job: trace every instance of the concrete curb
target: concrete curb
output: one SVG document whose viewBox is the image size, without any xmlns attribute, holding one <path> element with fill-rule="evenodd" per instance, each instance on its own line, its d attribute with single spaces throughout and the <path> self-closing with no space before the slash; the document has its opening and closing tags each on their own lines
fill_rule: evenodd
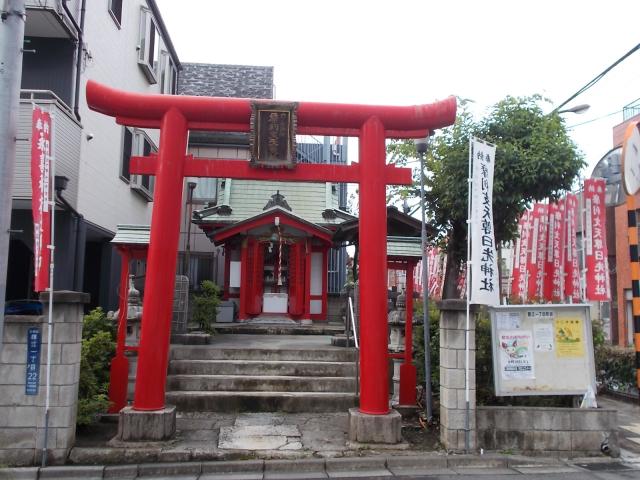
<svg viewBox="0 0 640 480">
<path fill-rule="evenodd" d="M 216 461 L 173 463 L 148 463 L 125 465 L 87 466 L 63 466 L 15 468 L 0 468 L 0 479 L 31 480 L 65 478 L 108 479 L 177 475 L 212 475 L 244 474 L 258 478 L 327 478 L 352 476 L 407 475 L 438 475 L 450 473 L 474 473 L 478 470 L 494 470 L 499 471 L 513 469 L 514 473 L 543 473 L 580 471 L 578 464 L 598 462 L 616 464 L 621 461 L 602 457 L 569 459 L 494 454 L 476 455 L 428 454 L 395 456 L 382 455 L 365 457 L 346 457 L 321 459 Z"/>
</svg>

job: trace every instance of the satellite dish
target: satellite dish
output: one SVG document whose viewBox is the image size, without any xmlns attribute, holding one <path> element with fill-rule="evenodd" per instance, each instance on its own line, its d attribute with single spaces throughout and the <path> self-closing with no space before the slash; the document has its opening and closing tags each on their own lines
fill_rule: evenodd
<svg viewBox="0 0 640 480">
<path fill-rule="evenodd" d="M 638 127 L 639 122 L 632 122 L 627 128 L 625 132 L 622 149 L 622 160 L 623 184 L 625 191 L 628 195 L 635 195 L 640 189 L 640 131 Z"/>
<path fill-rule="evenodd" d="M 605 202 L 606 206 L 615 206 L 624 203 L 626 198 L 623 191 L 622 184 L 622 168 L 621 163 L 622 147 L 615 147 L 604 155 L 597 163 L 592 173 L 591 178 L 604 178 L 606 181 L 606 189 Z"/>
</svg>

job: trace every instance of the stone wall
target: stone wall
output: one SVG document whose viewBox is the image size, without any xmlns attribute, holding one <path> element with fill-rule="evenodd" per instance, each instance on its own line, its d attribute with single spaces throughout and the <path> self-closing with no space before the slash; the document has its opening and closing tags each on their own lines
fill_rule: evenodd
<svg viewBox="0 0 640 480">
<path fill-rule="evenodd" d="M 452 451 L 462 451 L 466 449 L 466 426 L 465 370 L 466 360 L 465 350 L 466 342 L 466 303 L 461 300 L 444 300 L 438 304 L 441 312 L 440 319 L 440 439 L 445 448 Z M 475 312 L 472 312 L 470 323 L 469 345 L 469 390 L 469 450 L 473 452 L 476 448 L 475 416 L 476 400 L 475 349 Z"/>
<path fill-rule="evenodd" d="M 599 454 L 602 442 L 608 438 L 610 447 L 617 447 L 617 414 L 616 410 L 598 409 L 532 407 L 484 407 L 477 407 L 477 431 L 478 447 L 490 450 L 513 450 L 525 453 L 544 452 L 553 452 L 573 456 L 589 454 Z"/>
<path fill-rule="evenodd" d="M 48 293 L 43 298 L 45 316 L 5 316 L 4 343 L 0 357 L 0 464 L 13 465 L 40 464 L 44 439 L 47 348 L 48 327 L 47 322 L 47 309 Z M 54 292 L 50 409 L 48 443 L 48 458 L 50 463 L 63 463 L 75 440 L 75 432 L 82 333 L 83 305 L 88 301 L 88 295 L 74 292 Z M 25 391 L 27 360 L 27 334 L 30 327 L 39 327 L 41 334 L 41 346 L 38 395 L 26 395 Z"/>
<path fill-rule="evenodd" d="M 327 321 L 335 323 L 344 323 L 344 316 L 346 315 L 347 301 L 347 297 L 342 295 L 336 294 L 328 294 L 327 299 Z"/>
</svg>

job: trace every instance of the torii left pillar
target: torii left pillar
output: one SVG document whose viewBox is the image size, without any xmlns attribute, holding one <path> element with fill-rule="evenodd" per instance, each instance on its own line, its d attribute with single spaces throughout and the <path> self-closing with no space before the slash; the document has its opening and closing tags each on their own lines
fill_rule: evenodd
<svg viewBox="0 0 640 480">
<path fill-rule="evenodd" d="M 162 440 L 173 437 L 175 430 L 176 406 L 166 406 L 164 399 L 167 368 L 158 368 L 158 365 L 167 366 L 172 318 L 165 313 L 172 310 L 174 282 L 165 279 L 175 279 L 176 265 L 175 258 L 179 243 L 180 213 L 188 130 L 186 120 L 179 110 L 172 108 L 164 114 L 161 122 L 155 190 L 155 203 L 152 215 L 145 288 L 144 319 L 154 319 L 155 329 L 142 328 L 138 351 L 145 353 L 139 356 L 137 372 L 145 371 L 145 381 L 136 383 L 133 408 L 128 406 L 121 410 L 118 434 L 119 440 Z"/>
</svg>

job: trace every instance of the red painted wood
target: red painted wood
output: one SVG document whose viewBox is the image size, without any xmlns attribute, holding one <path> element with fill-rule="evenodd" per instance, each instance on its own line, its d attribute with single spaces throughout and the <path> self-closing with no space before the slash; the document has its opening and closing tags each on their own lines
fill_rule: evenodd
<svg viewBox="0 0 640 480">
<path fill-rule="evenodd" d="M 224 245 L 225 265 L 224 278 L 224 282 L 223 299 L 228 301 L 230 294 L 230 273 L 231 251 L 231 247 L 228 245 Z"/>
<path fill-rule="evenodd" d="M 289 273 L 289 314 L 293 316 L 298 316 L 303 315 L 304 311 L 305 287 L 305 268 L 304 241 L 299 241 L 291 246 L 290 250 Z"/>
<path fill-rule="evenodd" d="M 416 393 L 417 371 L 415 365 L 404 363 L 400 367 L 400 388 L 399 403 L 402 405 L 409 405 L 413 406 L 416 405 Z"/>
<path fill-rule="evenodd" d="M 415 405 L 417 401 L 416 394 L 416 368 L 413 364 L 413 327 L 412 323 L 413 319 L 413 299 L 414 283 L 413 279 L 414 263 L 410 261 L 406 268 L 406 307 L 405 330 L 405 342 L 404 361 L 400 369 L 400 396 L 399 401 L 401 405 Z"/>
<path fill-rule="evenodd" d="M 194 158 L 187 154 L 185 169 L 185 175 L 193 177 L 246 179 L 251 180 L 275 180 L 276 174 L 279 181 L 316 182 L 321 181 L 343 183 L 359 183 L 361 166 L 357 163 L 346 165 L 318 164 L 297 164 L 294 169 L 261 169 L 251 167 L 249 161 L 199 157 Z M 130 159 L 130 173 L 135 174 L 155 175 L 157 164 L 157 155 L 152 155 L 144 157 L 135 156 Z M 411 169 L 386 165 L 384 169 L 384 178 L 388 184 L 408 185 L 412 184 Z"/>
<path fill-rule="evenodd" d="M 173 305 L 176 264 L 179 240 L 184 170 L 184 157 L 187 146 L 187 127 L 185 117 L 174 107 L 163 112 L 158 157 L 159 163 L 155 184 L 154 205 L 151 222 L 150 238 L 139 350 L 136 387 L 133 407 L 137 410 L 158 410 L 164 408 L 164 401 Z"/>
<path fill-rule="evenodd" d="M 361 177 L 360 192 L 359 264 L 360 268 L 360 367 L 361 374 L 360 391 L 360 411 L 366 414 L 387 414 L 389 410 L 389 389 L 387 381 L 380 381 L 388 377 L 387 345 L 388 341 L 386 271 L 386 224 L 385 141 L 383 124 L 379 118 L 373 116 L 363 124 L 360 140 Z"/>
<path fill-rule="evenodd" d="M 152 127 L 157 128 L 157 122 L 172 108 L 179 110 L 185 118 L 189 128 L 218 123 L 225 125 L 237 124 L 243 128 L 249 125 L 252 103 L 261 101 L 248 99 L 184 96 L 135 93 L 114 89 L 89 79 L 86 86 L 86 95 L 89 108 L 109 116 L 139 120 L 138 126 L 148 126 L 144 121 L 149 121 Z M 299 128 L 309 127 L 309 133 L 320 132 L 327 128 L 358 129 L 370 119 L 375 117 L 381 122 L 382 128 L 380 134 L 385 139 L 385 130 L 412 131 L 424 129 L 431 130 L 448 126 L 455 122 L 456 106 L 456 100 L 453 96 L 431 104 L 408 106 L 386 106 L 307 102 L 298 102 L 297 119 Z M 273 100 L 264 100 L 271 104 Z"/>
<path fill-rule="evenodd" d="M 303 231 L 326 242 L 330 243 L 332 238 L 331 232 L 316 227 L 312 224 L 302 222 L 295 218 L 290 216 L 285 212 L 281 210 L 248 221 L 244 221 L 223 229 L 218 232 L 214 235 L 214 242 L 219 243 L 223 242 L 228 239 L 239 234 L 243 234 L 250 230 L 266 225 L 275 225 L 275 217 L 278 217 L 280 225 L 292 227 Z"/>
<path fill-rule="evenodd" d="M 129 272 L 130 254 L 129 249 L 125 247 L 121 247 L 117 249 L 121 255 L 121 269 L 119 293 L 119 308 L 116 350 L 115 355 L 111 362 L 110 369 L 109 400 L 110 402 L 109 413 L 117 413 L 127 405 L 127 394 L 128 384 L 129 362 L 127 358 L 124 354 L 126 337 L 127 321 Z"/>
<path fill-rule="evenodd" d="M 240 291 L 239 320 L 245 320 L 248 318 L 247 311 L 247 294 L 249 286 L 248 282 L 245 281 L 249 275 L 249 270 L 248 266 L 249 258 L 249 252 L 248 239 L 244 239 L 241 248 L 241 284 Z"/>
<path fill-rule="evenodd" d="M 253 251 L 254 250 L 252 297 L 253 310 L 249 313 L 256 315 L 262 314 L 262 310 L 264 271 L 264 244 L 257 241 L 254 241 Z"/>
</svg>

